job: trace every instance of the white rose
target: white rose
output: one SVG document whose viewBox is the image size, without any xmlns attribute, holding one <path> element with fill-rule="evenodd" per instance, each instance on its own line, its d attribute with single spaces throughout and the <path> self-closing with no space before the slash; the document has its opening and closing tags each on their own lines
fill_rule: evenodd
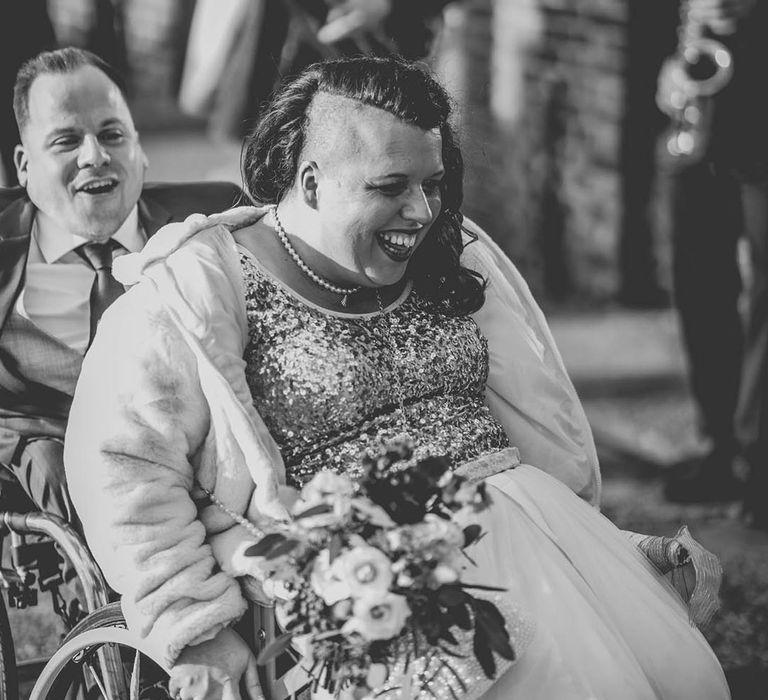
<svg viewBox="0 0 768 700">
<path fill-rule="evenodd" d="M 340 580 L 345 582 L 352 594 L 356 598 L 387 592 L 393 581 L 392 562 L 380 549 L 367 545 L 363 545 L 344 552 L 337 557 L 331 566 L 333 575 Z"/>
<path fill-rule="evenodd" d="M 410 614 L 410 610 L 405 597 L 392 593 L 387 593 L 383 596 L 370 596 L 356 600 L 353 607 L 353 617 L 344 624 L 341 632 L 345 634 L 356 633 L 368 641 L 390 639 L 398 635 L 402 630 Z"/>
</svg>

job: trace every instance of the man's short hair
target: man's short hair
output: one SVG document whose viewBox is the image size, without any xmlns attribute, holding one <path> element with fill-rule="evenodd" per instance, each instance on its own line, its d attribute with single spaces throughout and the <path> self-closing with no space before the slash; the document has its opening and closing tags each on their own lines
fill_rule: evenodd
<svg viewBox="0 0 768 700">
<path fill-rule="evenodd" d="M 127 96 L 125 82 L 118 72 L 108 63 L 96 55 L 86 50 L 74 47 L 68 47 L 55 50 L 43 52 L 25 62 L 18 71 L 14 87 L 13 108 L 19 131 L 20 133 L 29 121 L 29 92 L 32 84 L 38 76 L 46 74 L 70 74 L 82 67 L 90 65 L 102 71 L 119 89 L 127 101 Z"/>
</svg>

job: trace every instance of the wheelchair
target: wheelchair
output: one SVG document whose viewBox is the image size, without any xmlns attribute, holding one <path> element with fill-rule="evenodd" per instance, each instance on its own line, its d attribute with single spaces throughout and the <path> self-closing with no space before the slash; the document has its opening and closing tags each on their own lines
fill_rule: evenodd
<svg viewBox="0 0 768 700">
<path fill-rule="evenodd" d="M 171 697 L 167 689 L 169 669 L 154 657 L 141 638 L 128 630 L 118 602 L 110 602 L 110 591 L 102 574 L 81 537 L 59 516 L 34 511 L 22 512 L 0 510 L 0 549 L 10 540 L 10 566 L 0 566 L 0 586 L 5 594 L 0 597 L 0 700 L 18 700 L 20 696 L 13 640 L 6 605 L 23 609 L 37 604 L 39 593 L 50 593 L 53 609 L 62 620 L 66 630 L 60 646 L 44 665 L 29 696 L 32 700 L 166 700 Z M 256 653 L 275 635 L 274 615 L 271 609 L 253 605 L 237 628 Z M 280 700 L 289 696 L 278 676 L 279 659 L 259 668 L 262 690 L 266 700 Z M 60 589 L 64 582 L 64 561 L 60 553 L 68 559 L 78 581 L 82 599 L 65 601 Z"/>
</svg>

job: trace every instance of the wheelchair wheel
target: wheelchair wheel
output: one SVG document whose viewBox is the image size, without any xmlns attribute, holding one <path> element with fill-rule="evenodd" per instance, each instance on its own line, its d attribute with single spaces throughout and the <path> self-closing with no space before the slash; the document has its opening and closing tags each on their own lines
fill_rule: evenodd
<svg viewBox="0 0 768 700">
<path fill-rule="evenodd" d="M 61 646 L 46 665 L 33 689 L 30 700 L 60 700 L 75 688 L 84 687 L 83 696 L 89 700 L 167 700 L 171 697 L 167 691 L 168 671 L 154 661 L 141 640 L 128 631 L 118 603 L 112 603 L 93 612 L 76 625 L 66 636 Z"/>
<path fill-rule="evenodd" d="M 19 697 L 18 682 L 15 654 L 15 649 L 4 596 L 0 594 L 0 700 L 14 700 Z"/>
</svg>

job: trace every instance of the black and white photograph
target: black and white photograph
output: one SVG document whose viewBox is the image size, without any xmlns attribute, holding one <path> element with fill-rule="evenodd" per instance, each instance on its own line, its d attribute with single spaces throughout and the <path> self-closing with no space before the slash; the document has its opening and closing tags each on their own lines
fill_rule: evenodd
<svg viewBox="0 0 768 700">
<path fill-rule="evenodd" d="M 761 78 L 768 63 L 768 4 L 763 0 L 4 0 L 0 5 L 0 700 L 768 700 L 768 105 Z"/>
</svg>

